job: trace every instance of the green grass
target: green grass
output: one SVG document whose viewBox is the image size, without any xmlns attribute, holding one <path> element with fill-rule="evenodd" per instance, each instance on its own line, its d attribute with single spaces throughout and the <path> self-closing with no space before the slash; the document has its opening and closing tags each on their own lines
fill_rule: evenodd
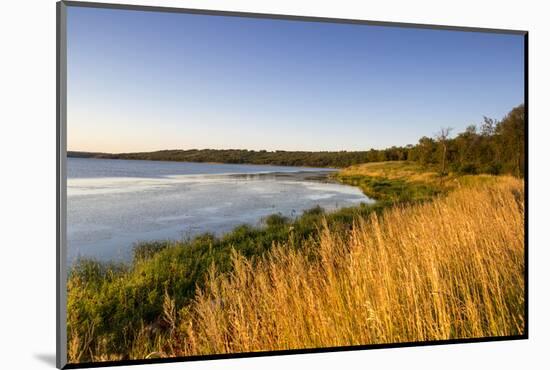
<svg viewBox="0 0 550 370">
<path fill-rule="evenodd" d="M 187 307 L 194 298 L 197 288 L 203 288 L 211 266 L 215 265 L 218 273 L 230 272 L 233 267 L 231 256 L 235 252 L 253 262 L 262 257 L 276 245 L 283 245 L 293 249 L 302 249 L 303 245 L 319 241 L 324 221 L 332 232 L 343 235 L 352 228 L 354 220 L 382 210 L 397 203 L 425 201 L 444 191 L 444 187 L 430 177 L 423 174 L 412 182 L 402 176 L 404 170 L 411 171 L 411 167 L 396 163 L 369 166 L 367 176 L 363 167 L 343 171 L 336 177 L 344 183 L 357 186 L 368 196 L 377 200 L 375 204 L 346 208 L 328 214 L 319 206 L 309 210 L 293 220 L 277 214 L 264 218 L 262 227 L 240 226 L 221 237 L 205 234 L 184 241 L 157 241 L 137 244 L 134 248 L 134 257 L 130 264 L 103 263 L 92 260 L 79 260 L 71 269 L 68 279 L 68 321 L 69 355 L 71 362 L 112 359 L 111 354 L 130 354 L 134 345 L 139 339 L 137 335 L 146 331 L 159 333 L 168 332 L 170 325 L 164 319 L 165 297 L 169 296 L 176 308 Z M 96 357 L 104 353 L 107 357 Z"/>
<path fill-rule="evenodd" d="M 358 165 L 347 168 L 335 175 L 335 178 L 342 183 L 358 187 L 362 190 L 364 194 L 381 202 L 392 204 L 397 203 L 406 203 L 429 200 L 436 196 L 444 193 L 449 190 L 449 180 L 455 178 L 452 176 L 440 176 L 433 167 L 423 167 L 415 163 L 400 161 L 395 162 L 381 162 Z"/>
<path fill-rule="evenodd" d="M 219 238 L 209 234 L 204 234 L 187 241 L 158 241 L 137 244 L 134 248 L 134 257 L 131 264 L 104 263 L 87 259 L 77 261 L 71 269 L 68 280 L 68 338 L 88 338 L 77 345 L 79 349 L 73 353 L 73 361 L 89 361 L 90 348 L 94 353 L 130 353 L 137 331 L 144 328 L 163 331 L 166 324 L 162 319 L 164 298 L 167 293 L 178 308 L 188 305 L 194 297 L 197 287 L 202 287 L 212 264 L 221 273 L 230 271 L 232 267 L 231 256 L 233 251 L 253 260 L 264 255 L 276 244 L 283 243 L 291 248 L 300 248 L 304 240 L 319 238 L 321 223 L 326 220 L 330 228 L 336 231 L 351 227 L 353 218 L 382 210 L 380 205 L 362 205 L 357 207 L 345 208 L 333 213 L 327 213 L 319 207 L 305 211 L 302 216 L 292 220 L 277 214 L 267 217 L 264 221 L 264 226 L 257 228 L 246 225 L 238 226 L 232 231 Z"/>
<path fill-rule="evenodd" d="M 383 177 L 370 177 L 362 175 L 352 175 L 350 176 L 340 176 L 339 179 L 342 183 L 359 187 L 363 191 L 365 195 L 380 201 L 384 201 L 393 203 L 398 202 L 406 202 L 428 200 L 443 192 L 444 190 L 434 185 L 418 182 L 409 182 L 403 179 L 391 179 Z"/>
</svg>

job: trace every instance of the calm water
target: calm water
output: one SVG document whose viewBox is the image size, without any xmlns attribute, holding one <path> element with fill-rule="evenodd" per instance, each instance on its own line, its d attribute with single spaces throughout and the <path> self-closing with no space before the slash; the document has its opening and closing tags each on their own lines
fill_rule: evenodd
<svg viewBox="0 0 550 370">
<path fill-rule="evenodd" d="M 241 224 L 260 225 L 263 217 L 276 213 L 292 217 L 298 216 L 305 210 L 318 205 L 329 210 L 371 201 L 356 188 L 326 181 L 330 169 L 251 165 L 215 164 L 197 163 L 68 158 L 67 224 L 68 260 L 70 264 L 78 257 L 92 257 L 103 260 L 129 260 L 132 246 L 136 241 L 186 238 L 208 231 L 219 235 Z"/>
</svg>

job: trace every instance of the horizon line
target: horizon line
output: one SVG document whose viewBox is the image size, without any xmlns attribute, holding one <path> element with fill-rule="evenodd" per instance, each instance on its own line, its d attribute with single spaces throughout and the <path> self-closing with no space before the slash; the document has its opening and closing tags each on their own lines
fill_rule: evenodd
<svg viewBox="0 0 550 370">
<path fill-rule="evenodd" d="M 380 149 L 372 148 L 361 150 L 349 150 L 345 149 L 337 150 L 304 150 L 268 149 L 254 149 L 232 148 L 217 149 L 213 148 L 198 148 L 184 149 L 180 148 L 176 149 L 163 149 L 139 151 L 112 152 L 83 150 L 67 149 L 67 153 L 72 152 L 78 153 L 101 154 L 117 155 L 118 154 L 133 154 L 148 153 L 172 151 L 238 151 L 261 152 L 267 152 L 271 153 L 282 152 L 293 152 L 316 153 L 325 153 L 329 152 L 333 153 L 346 152 L 350 153 L 357 152 L 379 151 L 394 148 L 405 148 L 414 146 L 417 144 L 408 144 L 404 145 L 395 145 Z"/>
</svg>

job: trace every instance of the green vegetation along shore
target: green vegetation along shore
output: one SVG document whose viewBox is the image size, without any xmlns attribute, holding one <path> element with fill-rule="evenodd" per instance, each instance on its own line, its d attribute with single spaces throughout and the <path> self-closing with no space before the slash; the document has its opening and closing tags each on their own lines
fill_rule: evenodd
<svg viewBox="0 0 550 370">
<path fill-rule="evenodd" d="M 384 220 L 389 212 L 421 212 L 422 204 L 439 204 L 458 192 L 465 205 L 453 212 L 462 212 L 469 207 L 468 197 L 483 197 L 489 208 L 494 200 L 486 192 L 499 191 L 519 199 L 508 205 L 518 216 L 523 199 L 521 182 L 507 177 L 484 175 L 441 174 L 432 167 L 427 167 L 407 161 L 364 164 L 347 168 L 338 173 L 337 180 L 360 187 L 368 195 L 378 200 L 375 204 L 342 209 L 331 214 L 315 207 L 294 220 L 273 214 L 265 219 L 263 228 L 254 228 L 243 224 L 219 239 L 208 233 L 186 241 L 159 241 L 135 245 L 134 260 L 129 264 L 103 263 L 91 260 L 80 260 L 70 271 L 68 281 L 68 347 L 70 362 L 82 362 L 166 356 L 218 353 L 223 343 L 197 344 L 209 336 L 205 318 L 205 297 L 213 294 L 230 306 L 231 299 L 222 294 L 217 285 L 222 279 L 231 279 L 246 266 L 264 272 L 267 263 L 283 253 L 298 258 L 304 270 L 314 266 L 325 257 L 318 253 L 329 238 L 332 248 L 342 248 L 366 224 L 371 225 L 373 219 Z M 503 313 L 512 314 L 513 323 L 487 322 L 487 318 L 478 317 L 479 323 L 472 317 L 460 319 L 464 325 L 478 326 L 479 330 L 470 334 L 507 335 L 521 332 L 522 298 L 519 278 L 514 277 L 513 291 L 500 302 L 507 311 L 495 312 L 493 320 L 501 320 Z M 399 336 L 371 338 L 369 342 L 398 341 L 405 338 L 414 340 L 456 338 L 459 332 L 436 336 L 417 336 L 404 332 Z M 227 342 L 225 351 L 266 350 L 295 347 L 282 341 L 273 347 L 259 341 L 256 346 L 235 347 Z M 515 274 L 521 266 L 520 254 L 522 245 L 518 239 L 510 240 L 514 249 L 514 261 L 503 261 Z M 237 330 L 223 325 L 232 325 L 229 317 L 210 318 L 217 323 L 216 330 L 228 331 Z M 318 345 L 355 344 L 342 338 L 334 342 L 323 340 Z M 472 282 L 471 289 L 493 289 Z M 268 318 L 257 318 L 259 326 Z M 422 301 L 423 309 L 428 310 L 429 304 Z M 467 299 L 461 290 L 459 300 Z M 496 331 L 491 331 L 487 325 L 494 325 Z M 207 330 L 200 335 L 193 330 Z M 305 276 L 294 276 L 299 281 Z M 435 289 L 421 286 L 417 289 Z M 464 274 L 474 273 L 465 269 Z M 379 294 L 393 294 L 389 291 Z M 244 286 L 237 290 L 249 289 Z M 425 269 L 424 265 L 415 268 Z"/>
</svg>

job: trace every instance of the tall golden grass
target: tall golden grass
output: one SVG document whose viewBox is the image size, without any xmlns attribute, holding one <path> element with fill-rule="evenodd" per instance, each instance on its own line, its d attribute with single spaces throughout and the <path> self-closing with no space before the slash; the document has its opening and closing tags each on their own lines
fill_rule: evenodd
<svg viewBox="0 0 550 370">
<path fill-rule="evenodd" d="M 463 186 L 445 196 L 428 203 L 410 206 L 397 206 L 367 219 L 357 219 L 349 233 L 336 233 L 325 227 L 318 242 L 308 241 L 304 249 L 298 250 L 282 245 L 276 247 L 268 256 L 254 263 L 238 255 L 233 256 L 234 272 L 228 275 L 219 275 L 213 269 L 206 288 L 198 292 L 193 304 L 176 314 L 171 307 L 169 316 L 177 316 L 171 336 L 157 341 L 160 355 L 195 355 L 368 344 L 516 335 L 524 333 L 524 202 L 522 181 L 511 177 L 501 177 L 496 181 Z"/>
<path fill-rule="evenodd" d="M 177 308 L 174 300 L 165 292 L 162 316 L 152 325 L 144 325 L 131 336 L 130 351 L 112 351 L 106 336 L 91 346 L 94 326 L 83 337 L 73 332 L 67 346 L 70 362 L 116 360 L 324 347 L 515 335 L 524 333 L 524 190 L 522 180 L 510 177 L 478 176 L 458 177 L 448 181 L 450 191 L 428 202 L 390 206 L 380 214 L 373 213 L 367 218 L 356 218 L 350 231 L 333 230 L 325 224 L 319 231 L 321 237 L 301 241 L 301 246 L 276 245 L 265 257 L 246 258 L 234 253 L 232 274 L 221 274 L 212 267 L 205 288 L 198 290 L 192 304 Z M 402 175 L 403 168 L 397 166 L 392 176 L 385 172 L 384 177 Z M 372 177 L 374 168 L 360 167 Z"/>
</svg>

